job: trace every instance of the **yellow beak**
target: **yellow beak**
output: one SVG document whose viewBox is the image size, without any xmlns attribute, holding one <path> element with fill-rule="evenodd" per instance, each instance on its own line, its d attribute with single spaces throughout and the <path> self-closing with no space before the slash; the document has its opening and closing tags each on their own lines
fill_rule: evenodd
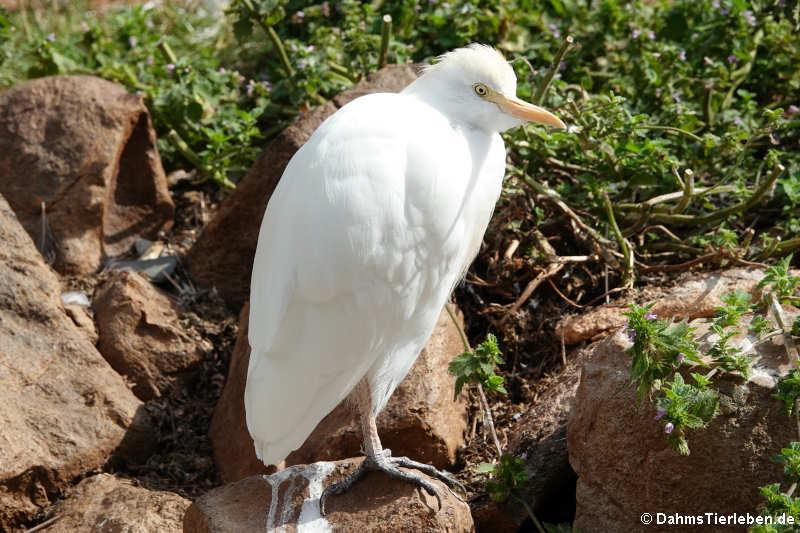
<svg viewBox="0 0 800 533">
<path fill-rule="evenodd" d="M 504 112 L 516 118 L 558 128 L 565 129 L 565 125 L 557 116 L 542 108 L 514 97 L 509 97 L 496 93 L 487 98 L 494 103 Z"/>
</svg>

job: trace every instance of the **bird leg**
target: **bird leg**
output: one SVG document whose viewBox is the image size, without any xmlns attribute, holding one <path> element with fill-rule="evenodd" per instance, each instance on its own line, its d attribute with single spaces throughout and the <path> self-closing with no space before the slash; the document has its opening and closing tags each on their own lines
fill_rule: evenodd
<svg viewBox="0 0 800 533">
<path fill-rule="evenodd" d="M 356 406 L 359 415 L 362 431 L 364 459 L 357 469 L 338 482 L 330 485 L 324 490 L 320 498 L 321 514 L 325 516 L 325 502 L 329 496 L 343 493 L 349 489 L 369 471 L 382 471 L 391 477 L 405 481 L 425 490 L 429 494 L 436 497 L 440 510 L 442 505 L 441 498 L 433 484 L 418 474 L 400 470 L 399 467 L 416 469 L 443 482 L 450 488 L 457 487 L 461 492 L 466 493 L 464 486 L 447 474 L 430 465 L 414 461 L 406 457 L 392 457 L 390 449 L 383 449 L 377 431 L 376 421 L 372 411 L 370 387 L 365 377 L 359 382 L 354 391 Z"/>
</svg>

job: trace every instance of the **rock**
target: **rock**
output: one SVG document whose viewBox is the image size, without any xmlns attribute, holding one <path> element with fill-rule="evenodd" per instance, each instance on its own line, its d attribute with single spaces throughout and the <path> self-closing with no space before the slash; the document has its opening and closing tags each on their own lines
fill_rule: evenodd
<svg viewBox="0 0 800 533">
<path fill-rule="evenodd" d="M 239 308 L 249 297 L 250 278 L 260 225 L 268 201 L 290 159 L 325 119 L 343 105 L 361 95 L 373 92 L 398 92 L 417 77 L 410 65 L 392 65 L 370 75 L 354 87 L 342 93 L 322 106 L 315 108 L 273 140 L 235 190 L 222 204 L 217 214 L 204 229 L 187 255 L 187 265 L 194 280 L 203 285 L 215 287 L 232 308 Z"/>
<path fill-rule="evenodd" d="M 94 297 L 95 318 L 99 332 L 98 349 L 115 370 L 134 383 L 133 392 L 144 401 L 159 397 L 180 373 L 189 369 L 202 359 L 203 348 L 199 340 L 193 339 L 183 330 L 178 315 L 178 309 L 169 298 L 154 287 L 139 274 L 126 271 L 112 271 L 108 277 L 96 290 Z"/>
<path fill-rule="evenodd" d="M 783 479 L 782 466 L 769 460 L 791 441 L 797 440 L 797 427 L 790 418 L 779 412 L 781 403 L 773 397 L 777 378 L 793 367 L 779 336 L 755 346 L 761 360 L 754 365 L 749 382 L 726 374 L 719 381 L 721 411 L 707 429 L 686 432 L 691 454 L 681 457 L 665 442 L 663 424 L 653 421 L 655 409 L 650 406 L 638 410 L 635 389 L 630 383 L 630 358 L 624 351 L 630 344 L 624 334 L 619 332 L 596 344 L 583 369 L 573 415 L 568 424 L 568 442 L 570 463 L 578 475 L 575 529 L 584 533 L 636 530 L 643 512 L 687 515 L 746 513 L 758 513 L 757 507 L 763 500 L 757 488 Z M 671 533 L 697 531 L 697 526 L 657 525 L 653 523 L 641 531 Z M 709 346 L 708 323 L 694 323 L 695 335 L 706 343 L 701 352 Z M 733 338 L 746 352 L 752 352 L 752 339 Z M 730 531 L 730 525 L 705 526 L 704 531 Z"/>
<path fill-rule="evenodd" d="M 158 232 L 171 226 L 174 208 L 167 186 L 148 112 L 140 96 L 128 93 L 123 87 L 98 78 L 86 76 L 54 76 L 38 79 L 18 85 L 0 95 L 0 171 L 0 191 L 7 199 L 22 224 L 37 244 L 52 242 L 56 270 L 68 274 L 87 274 L 97 270 L 105 258 L 126 252 L 139 236 L 155 237 Z M 42 236 L 42 203 L 45 203 L 48 235 Z"/>
<path fill-rule="evenodd" d="M 754 268 L 734 268 L 726 270 L 685 275 L 673 288 L 650 288 L 642 294 L 640 299 L 645 303 L 656 302 L 652 311 L 661 317 L 671 317 L 677 320 L 712 317 L 716 306 L 724 305 L 720 297 L 726 293 L 741 290 L 755 295 L 757 285 L 764 275 L 763 269 Z M 571 345 L 611 333 L 626 323 L 628 319 L 621 313 L 630 309 L 626 306 L 606 305 L 580 315 L 566 317 L 556 326 L 556 335 L 563 338 L 567 345 Z M 796 270 L 793 275 L 800 275 Z"/>
<path fill-rule="evenodd" d="M 455 462 L 456 449 L 464 445 L 464 433 L 467 427 L 467 407 L 462 394 L 458 401 L 453 401 L 455 377 L 448 375 L 447 368 L 450 360 L 463 351 L 459 335 L 446 313 L 442 311 L 434 333 L 406 378 L 400 383 L 376 422 L 383 446 L 390 449 L 394 455 L 405 456 L 443 468 L 452 466 Z M 219 472 L 223 481 L 236 481 L 250 475 L 267 472 L 264 465 L 256 458 L 252 440 L 246 427 L 243 397 L 250 351 L 247 339 L 249 305 L 241 311 L 239 332 L 224 389 L 212 419 L 210 435 Z M 322 460 L 334 460 L 360 455 L 361 433 L 346 400 L 321 421 L 303 445 L 286 458 L 285 464 L 289 465 Z"/>
<path fill-rule="evenodd" d="M 196 500 L 188 510 L 184 518 L 184 533 L 222 533 L 252 531 L 280 531 L 286 533 L 299 531 L 299 524 L 307 531 L 313 527 L 315 531 L 380 531 L 385 533 L 472 532 L 474 528 L 468 505 L 457 497 L 444 485 L 437 480 L 428 479 L 436 486 L 442 499 L 442 509 L 438 508 L 436 498 L 407 483 L 390 478 L 381 472 L 369 473 L 346 493 L 329 498 L 326 504 L 326 517 L 321 517 L 319 510 L 319 497 L 324 487 L 339 480 L 359 464 L 360 458 L 332 463 L 326 462 L 294 466 L 268 476 L 253 476 L 213 490 Z"/>
<path fill-rule="evenodd" d="M 114 453 L 125 461 L 140 462 L 148 455 L 153 439 L 149 419 L 141 404 L 94 347 L 85 334 L 79 331 L 65 312 L 61 303 L 61 289 L 57 277 L 43 262 L 31 239 L 19 223 L 7 202 L 0 195 L 0 295 L 0 388 L 3 400 L 0 407 L 0 530 L 8 530 L 32 517 L 51 502 L 72 480 L 106 464 Z"/>
<path fill-rule="evenodd" d="M 47 533 L 70 533 L 78 531 L 90 531 L 100 533 L 178 533 L 182 531 L 182 518 L 191 502 L 175 493 L 160 491 L 151 491 L 144 488 L 133 486 L 128 480 L 120 479 L 105 473 L 84 479 L 71 491 L 66 499 L 58 504 L 54 515 L 60 517 L 55 523 L 46 529 Z"/>
</svg>

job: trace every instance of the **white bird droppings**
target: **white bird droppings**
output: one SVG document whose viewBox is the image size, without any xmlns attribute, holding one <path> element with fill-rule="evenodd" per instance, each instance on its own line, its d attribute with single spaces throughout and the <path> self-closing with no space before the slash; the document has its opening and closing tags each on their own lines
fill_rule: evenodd
<svg viewBox="0 0 800 533">
<path fill-rule="evenodd" d="M 88 297 L 85 293 L 81 292 L 66 292 L 61 294 L 61 298 L 63 305 L 77 304 L 81 306 L 88 307 L 91 305 L 90 301 Z"/>
<path fill-rule="evenodd" d="M 323 482 L 333 470 L 334 464 L 330 462 L 318 462 L 308 465 L 299 465 L 288 468 L 271 475 L 263 475 L 264 480 L 271 485 L 271 500 L 267 517 L 266 526 L 267 533 L 289 533 L 286 524 L 290 521 L 294 494 L 297 489 L 296 477 L 301 474 L 308 482 L 308 497 L 304 499 L 296 526 L 296 533 L 330 533 L 332 529 L 328 521 L 322 517 L 319 506 L 319 500 L 323 490 Z M 283 501 L 279 502 L 280 487 L 287 479 L 291 479 L 291 483 L 284 495 Z M 276 525 L 276 515 L 278 519 Z"/>
</svg>

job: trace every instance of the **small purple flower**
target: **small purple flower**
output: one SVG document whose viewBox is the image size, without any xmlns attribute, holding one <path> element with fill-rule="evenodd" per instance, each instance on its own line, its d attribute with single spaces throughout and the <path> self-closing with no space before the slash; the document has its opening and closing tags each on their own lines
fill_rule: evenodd
<svg viewBox="0 0 800 533">
<path fill-rule="evenodd" d="M 654 420 L 658 421 L 659 420 L 666 414 L 666 410 L 662 409 L 658 409 L 656 415 L 654 416 Z"/>
<path fill-rule="evenodd" d="M 523 460 L 526 460 L 528 456 L 528 455 L 525 451 L 518 456 L 518 457 Z"/>
<path fill-rule="evenodd" d="M 223 67 L 220 67 L 218 70 L 219 73 L 222 74 L 226 74 L 227 70 Z"/>
<path fill-rule="evenodd" d="M 679 93 L 677 92 L 673 92 L 671 95 L 672 99 L 677 103 L 681 102 L 681 98 Z"/>
<path fill-rule="evenodd" d="M 296 44 L 292 43 L 290 46 L 290 50 L 293 52 L 295 52 L 297 51 L 297 47 Z"/>
<path fill-rule="evenodd" d="M 554 38 L 558 39 L 559 37 L 560 39 L 560 32 L 558 28 L 555 24 L 550 24 L 549 26 L 549 30 L 550 30 Z"/>
<path fill-rule="evenodd" d="M 84 32 L 88 32 L 90 29 L 89 25 L 84 21 L 82 21 L 80 25 L 81 30 Z"/>
<path fill-rule="evenodd" d="M 640 35 L 641 34 L 640 30 L 636 29 L 632 31 L 631 35 L 632 39 L 637 39 Z"/>
<path fill-rule="evenodd" d="M 678 364 L 682 364 L 684 362 L 685 358 L 685 354 L 683 353 L 679 353 L 677 357 Z"/>
<path fill-rule="evenodd" d="M 153 65 L 154 61 L 154 59 L 152 56 L 147 58 L 146 63 L 148 65 Z"/>
<path fill-rule="evenodd" d="M 662 93 L 662 89 L 661 88 L 657 88 L 655 91 L 655 96 L 658 98 L 660 98 Z"/>
<path fill-rule="evenodd" d="M 708 56 L 704 56 L 704 63 L 707 65 L 712 65 L 713 63 L 713 62 Z"/>
<path fill-rule="evenodd" d="M 636 334 L 636 330 L 629 327 L 631 326 L 627 325 L 626 326 L 623 331 L 628 337 L 631 342 L 635 342 Z"/>
<path fill-rule="evenodd" d="M 753 12 L 749 10 L 745 10 L 742 14 L 746 22 L 751 26 L 756 26 L 757 22 L 756 18 Z"/>
<path fill-rule="evenodd" d="M 150 29 L 152 29 L 154 28 L 154 24 L 151 19 L 147 19 L 145 22 L 146 27 Z"/>
<path fill-rule="evenodd" d="M 670 422 L 669 422 L 665 425 L 664 430 L 666 434 L 671 434 L 674 429 L 674 424 Z"/>
<path fill-rule="evenodd" d="M 720 7 L 720 1 L 718 0 L 713 0 L 711 4 L 712 6 L 713 7 L 719 9 Z"/>
<path fill-rule="evenodd" d="M 300 10 L 296 12 L 295 15 L 298 19 L 302 19 L 305 17 L 305 13 L 301 10 Z"/>
<path fill-rule="evenodd" d="M 137 38 L 134 36 L 130 36 L 128 39 L 129 46 L 132 48 L 134 48 L 137 46 L 138 42 Z"/>
<path fill-rule="evenodd" d="M 266 90 L 267 92 L 271 91 L 272 85 L 269 81 L 263 81 L 262 84 Z"/>
<path fill-rule="evenodd" d="M 793 116 L 798 114 L 799 112 L 800 114 L 800 108 L 796 105 L 793 104 L 788 107 L 786 112 L 789 116 Z"/>
<path fill-rule="evenodd" d="M 299 70 L 305 70 L 307 67 L 308 66 L 308 62 L 304 59 L 299 62 L 297 67 L 298 67 Z"/>
<path fill-rule="evenodd" d="M 727 58 L 728 63 L 731 64 L 735 63 L 739 61 L 739 58 L 735 55 L 729 55 Z"/>
<path fill-rule="evenodd" d="M 254 88 L 253 80 L 250 80 L 247 85 L 246 92 L 247 95 L 250 96 L 252 95 Z"/>
<path fill-rule="evenodd" d="M 737 116 L 737 117 L 734 118 L 733 121 L 735 125 L 740 127 L 744 126 L 744 123 L 741 118 Z"/>
<path fill-rule="evenodd" d="M 174 72 L 175 68 L 175 65 L 172 63 L 168 63 L 166 66 L 166 70 L 169 75 L 170 75 Z"/>
<path fill-rule="evenodd" d="M 721 8 L 720 10 L 720 14 L 724 16 L 730 13 L 730 9 L 726 8 Z"/>
<path fill-rule="evenodd" d="M 684 50 L 680 50 L 678 54 L 678 56 L 679 60 L 684 61 L 686 61 L 687 57 L 686 56 L 686 51 Z"/>
<path fill-rule="evenodd" d="M 653 313 L 652 311 L 648 311 L 645 315 L 644 318 L 647 320 L 654 320 L 658 318 L 657 314 Z M 678 94 L 674 92 L 673 97 L 674 98 L 675 98 L 675 94 Z M 679 98 L 678 100 L 675 101 L 679 101 Z"/>
<path fill-rule="evenodd" d="M 655 40 L 656 36 L 654 31 L 653 30 L 649 30 L 648 33 L 648 38 L 651 40 Z"/>
<path fill-rule="evenodd" d="M 309 52 L 313 52 L 315 50 L 315 46 L 314 45 L 310 45 L 307 47 L 307 51 Z"/>
<path fill-rule="evenodd" d="M 46 38 L 50 41 L 53 42 L 55 41 L 55 34 L 53 33 L 49 33 Z"/>
</svg>

